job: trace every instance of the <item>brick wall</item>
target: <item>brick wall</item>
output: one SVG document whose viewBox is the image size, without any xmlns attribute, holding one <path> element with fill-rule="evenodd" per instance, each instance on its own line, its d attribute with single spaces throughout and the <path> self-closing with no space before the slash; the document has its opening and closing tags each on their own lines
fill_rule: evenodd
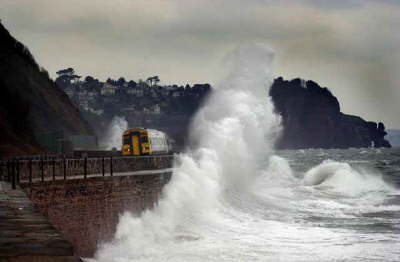
<svg viewBox="0 0 400 262">
<path fill-rule="evenodd" d="M 85 179 L 60 180 L 20 184 L 24 189 L 32 201 L 58 230 L 63 233 L 65 237 L 73 246 L 76 254 L 80 256 L 88 257 L 92 256 L 96 249 L 97 245 L 103 241 L 109 240 L 113 237 L 120 214 L 127 210 L 138 213 L 146 209 L 152 208 L 157 201 L 163 187 L 170 179 L 171 173 L 161 173 L 157 174 L 116 176 L 112 177 L 92 177 Z"/>
</svg>

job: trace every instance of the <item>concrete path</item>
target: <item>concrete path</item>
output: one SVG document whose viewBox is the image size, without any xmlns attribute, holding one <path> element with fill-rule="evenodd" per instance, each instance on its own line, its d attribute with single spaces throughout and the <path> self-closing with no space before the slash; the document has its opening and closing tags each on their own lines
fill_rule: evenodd
<svg viewBox="0 0 400 262">
<path fill-rule="evenodd" d="M 34 207 L 29 199 L 23 191 L 17 186 L 17 190 L 12 190 L 10 183 L 0 182 L 0 262 L 14 262 L 18 261 L 35 262 L 55 261 L 60 262 L 71 262 L 81 260 L 73 256 L 73 247 L 64 239 L 62 235 L 53 228 L 45 217 Z"/>
</svg>

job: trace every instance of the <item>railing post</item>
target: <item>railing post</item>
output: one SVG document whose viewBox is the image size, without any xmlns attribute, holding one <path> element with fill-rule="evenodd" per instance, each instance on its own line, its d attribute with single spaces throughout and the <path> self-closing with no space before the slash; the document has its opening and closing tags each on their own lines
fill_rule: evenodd
<svg viewBox="0 0 400 262">
<path fill-rule="evenodd" d="M 55 161 L 53 158 L 52 163 L 52 169 L 53 181 L 55 181 Z"/>
<path fill-rule="evenodd" d="M 10 161 L 7 161 L 7 180 L 5 181 L 10 182 L 11 180 L 11 174 Z"/>
<path fill-rule="evenodd" d="M 32 183 L 32 159 L 29 159 L 29 183 Z"/>
<path fill-rule="evenodd" d="M 113 176 L 113 157 L 110 157 L 110 176 Z"/>
<path fill-rule="evenodd" d="M 41 160 L 41 181 L 44 182 L 44 161 L 42 157 Z"/>
<path fill-rule="evenodd" d="M 3 177 L 3 162 L 0 162 L 0 180 L 1 182 L 4 178 Z"/>
<path fill-rule="evenodd" d="M 85 156 L 84 161 L 84 179 L 86 179 L 87 175 L 87 159 Z"/>
<path fill-rule="evenodd" d="M 105 174 L 104 163 L 104 156 L 102 159 L 102 175 L 104 178 Z"/>
<path fill-rule="evenodd" d="M 18 183 L 19 185 L 20 181 L 20 170 L 19 165 L 19 161 L 17 158 L 16 165 L 16 183 Z"/>
<path fill-rule="evenodd" d="M 63 158 L 63 172 L 64 180 L 66 180 L 66 160 L 67 159 Z"/>
<path fill-rule="evenodd" d="M 15 163 L 13 160 L 11 164 L 12 174 L 12 189 L 16 189 L 16 184 L 15 169 Z"/>
</svg>

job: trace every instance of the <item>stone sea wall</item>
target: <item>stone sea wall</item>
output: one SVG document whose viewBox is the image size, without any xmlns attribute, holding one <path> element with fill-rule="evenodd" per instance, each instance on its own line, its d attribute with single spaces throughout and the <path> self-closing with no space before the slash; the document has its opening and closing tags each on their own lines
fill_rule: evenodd
<svg viewBox="0 0 400 262">
<path fill-rule="evenodd" d="M 48 181 L 33 183 L 22 183 L 21 185 L 33 203 L 49 220 L 52 225 L 64 235 L 65 239 L 73 245 L 76 254 L 83 257 L 89 257 L 93 255 L 98 245 L 105 241 L 111 240 L 115 232 L 119 217 L 123 213 L 127 211 L 138 214 L 144 210 L 153 208 L 160 196 L 163 186 L 171 179 L 171 172 L 160 172 L 160 173 L 137 175 L 122 175 L 101 177 L 90 177 L 86 179 L 75 179 Z"/>
</svg>

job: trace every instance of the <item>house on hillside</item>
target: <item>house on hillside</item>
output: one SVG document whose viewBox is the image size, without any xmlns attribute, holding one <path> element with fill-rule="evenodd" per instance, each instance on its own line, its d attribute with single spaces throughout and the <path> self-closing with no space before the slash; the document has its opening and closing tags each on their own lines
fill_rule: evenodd
<svg viewBox="0 0 400 262">
<path fill-rule="evenodd" d="M 128 113 L 132 113 L 136 112 L 136 108 L 133 104 L 132 106 L 128 106 L 121 109 L 122 112 Z"/>
<path fill-rule="evenodd" d="M 183 92 L 181 91 L 175 90 L 177 91 L 172 91 L 171 94 L 172 92 L 172 97 L 179 97 L 183 95 Z"/>
<path fill-rule="evenodd" d="M 143 109 L 143 113 L 148 114 L 157 115 L 161 114 L 161 107 L 157 104 L 153 105 L 155 106 L 148 107 L 144 107 Z"/>
<path fill-rule="evenodd" d="M 118 87 L 110 84 L 108 83 L 104 83 L 102 89 L 101 87 L 101 91 L 100 91 L 102 95 L 108 96 L 115 95 L 116 91 Z"/>
<path fill-rule="evenodd" d="M 134 88 L 129 88 L 127 91 L 128 94 L 133 95 L 137 97 L 142 97 L 144 94 L 144 90 L 141 88 L 138 87 Z"/>
<path fill-rule="evenodd" d="M 153 108 L 153 114 L 159 115 L 161 113 L 161 109 L 159 105 L 157 104 L 155 104 Z"/>
<path fill-rule="evenodd" d="M 67 87 L 63 90 L 66 94 L 67 94 L 70 99 L 72 99 L 75 94 L 75 88 L 71 85 Z"/>
<path fill-rule="evenodd" d="M 158 97 L 158 95 L 157 91 L 153 90 L 152 89 L 150 95 L 151 93 L 151 97 L 156 98 Z"/>
<path fill-rule="evenodd" d="M 169 91 L 173 91 L 178 89 L 179 87 L 176 85 L 170 85 L 163 87 L 163 88 Z"/>
<path fill-rule="evenodd" d="M 89 102 L 86 98 L 86 100 L 80 100 L 79 102 L 79 106 L 85 111 L 89 111 L 90 107 L 89 106 Z"/>
<path fill-rule="evenodd" d="M 98 93 L 97 92 L 89 91 L 87 93 L 87 97 L 88 101 L 93 102 L 95 102 L 98 96 Z"/>
<path fill-rule="evenodd" d="M 163 87 L 160 91 L 161 95 L 165 97 L 168 96 L 169 96 L 170 91 L 168 89 L 164 88 Z"/>
<path fill-rule="evenodd" d="M 85 90 L 80 90 L 77 95 L 78 95 L 78 104 L 83 110 L 87 111 L 89 108 L 89 103 L 88 92 Z"/>
<path fill-rule="evenodd" d="M 103 111 L 105 110 L 101 109 L 96 110 L 92 108 L 88 108 L 87 112 L 88 111 L 99 116 L 100 116 L 105 112 Z"/>
</svg>

